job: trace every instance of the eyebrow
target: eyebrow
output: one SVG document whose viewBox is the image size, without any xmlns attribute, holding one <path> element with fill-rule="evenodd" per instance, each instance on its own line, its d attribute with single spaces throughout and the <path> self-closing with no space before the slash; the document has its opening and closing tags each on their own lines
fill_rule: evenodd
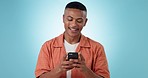
<svg viewBox="0 0 148 78">
<path fill-rule="evenodd" d="M 84 19 L 81 17 L 77 17 L 79 18 L 75 18 L 77 19 Z M 69 17 L 73 18 L 75 17 L 70 16 L 66 16 Z"/>
</svg>

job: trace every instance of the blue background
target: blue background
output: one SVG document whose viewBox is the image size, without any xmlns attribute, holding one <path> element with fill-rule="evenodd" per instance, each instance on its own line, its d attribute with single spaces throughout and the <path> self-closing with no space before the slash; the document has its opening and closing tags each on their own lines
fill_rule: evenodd
<svg viewBox="0 0 148 78">
<path fill-rule="evenodd" d="M 148 20 L 148 0 L 78 0 L 85 4 L 88 10 L 88 23 L 84 28 L 82 32 L 85 35 L 95 40 L 100 42 L 105 48 L 106 53 L 109 65 L 110 72 L 111 74 L 111 78 L 148 78 Z M 35 78 L 34 73 L 35 68 L 38 55 L 40 48 L 44 42 L 59 35 L 64 32 L 64 27 L 62 22 L 62 18 L 63 12 L 65 5 L 71 0 L 53 0 L 55 1 L 47 0 L 0 0 L 0 78 Z"/>
</svg>

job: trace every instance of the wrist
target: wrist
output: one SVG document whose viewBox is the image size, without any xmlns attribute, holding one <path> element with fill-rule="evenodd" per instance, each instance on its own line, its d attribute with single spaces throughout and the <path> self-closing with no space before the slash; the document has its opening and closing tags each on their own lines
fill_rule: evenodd
<svg viewBox="0 0 148 78">
<path fill-rule="evenodd" d="M 63 72 L 61 68 L 56 68 L 55 71 L 56 74 L 59 74 Z"/>
</svg>

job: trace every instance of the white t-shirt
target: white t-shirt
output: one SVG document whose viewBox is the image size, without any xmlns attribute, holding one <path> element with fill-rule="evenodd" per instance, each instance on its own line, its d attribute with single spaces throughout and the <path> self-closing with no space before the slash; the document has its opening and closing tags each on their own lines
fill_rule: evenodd
<svg viewBox="0 0 148 78">
<path fill-rule="evenodd" d="M 66 50 L 66 53 L 71 52 L 75 52 L 77 47 L 79 43 L 72 44 L 68 43 L 65 39 L 64 41 L 64 45 Z M 67 72 L 67 78 L 71 78 L 71 70 L 70 70 L 68 71 Z"/>
</svg>

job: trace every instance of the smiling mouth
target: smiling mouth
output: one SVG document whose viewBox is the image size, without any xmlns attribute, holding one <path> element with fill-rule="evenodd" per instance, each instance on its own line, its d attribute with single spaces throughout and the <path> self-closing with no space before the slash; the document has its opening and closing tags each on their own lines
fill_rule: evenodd
<svg viewBox="0 0 148 78">
<path fill-rule="evenodd" d="M 69 28 L 72 32 L 76 32 L 79 31 L 79 28 L 73 27 L 68 27 L 68 30 Z"/>
</svg>

